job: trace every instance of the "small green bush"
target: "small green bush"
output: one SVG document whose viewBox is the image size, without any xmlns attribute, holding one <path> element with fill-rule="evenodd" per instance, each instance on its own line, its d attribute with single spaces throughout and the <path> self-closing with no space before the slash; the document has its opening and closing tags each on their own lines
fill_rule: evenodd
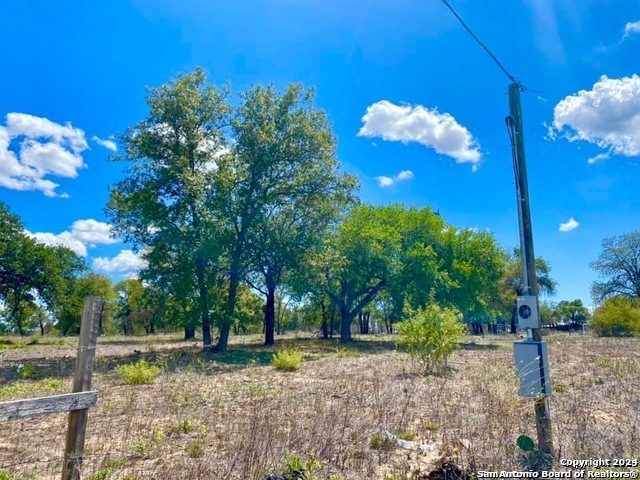
<svg viewBox="0 0 640 480">
<path fill-rule="evenodd" d="M 456 310 L 442 307 L 435 303 L 431 303 L 426 308 L 417 310 L 407 309 L 409 318 L 397 324 L 399 336 L 397 343 L 406 349 L 413 358 L 417 360 L 426 373 L 440 373 L 446 366 L 447 360 L 451 353 L 459 347 L 459 343 L 464 337 L 466 333 L 466 327 L 461 321 L 460 314 Z"/>
<path fill-rule="evenodd" d="M 48 378 L 37 381 L 18 382 L 0 387 L 0 401 L 10 399 L 22 397 L 28 397 L 50 395 L 61 393 L 67 389 L 63 380 Z"/>
<path fill-rule="evenodd" d="M 369 444 L 370 448 L 374 450 L 392 450 L 396 445 L 396 441 L 385 437 L 381 433 L 377 432 L 371 437 Z"/>
<path fill-rule="evenodd" d="M 306 480 L 319 480 L 315 473 L 323 468 L 322 463 L 317 459 L 313 453 L 306 459 L 299 455 L 294 453 L 287 452 L 285 462 L 286 460 L 286 472 L 296 478 L 300 478 Z"/>
<path fill-rule="evenodd" d="M 303 359 L 303 355 L 300 351 L 292 349 L 283 349 L 278 352 L 273 356 L 272 363 L 273 367 L 278 370 L 287 371 L 294 371 L 300 368 Z"/>
<path fill-rule="evenodd" d="M 204 454 L 204 442 L 201 440 L 197 440 L 188 444 L 185 448 L 187 455 L 192 458 L 201 458 Z"/>
<path fill-rule="evenodd" d="M 113 471 L 109 468 L 103 468 L 98 471 L 90 476 L 89 475 L 89 480 L 105 480 L 109 478 L 112 475 Z"/>
<path fill-rule="evenodd" d="M 156 366 L 148 364 L 146 360 L 142 359 L 137 362 L 138 363 L 117 366 L 116 370 L 128 385 L 133 385 L 150 384 L 156 379 L 160 372 L 160 368 Z"/>
<path fill-rule="evenodd" d="M 604 304 L 595 311 L 590 323 L 592 330 L 599 336 L 640 336 L 640 304 L 636 301 L 621 297 L 615 297 L 606 300 Z"/>
<path fill-rule="evenodd" d="M 19 378 L 23 379 L 27 379 L 31 377 L 34 373 L 36 368 L 34 364 L 30 363 L 25 363 L 27 364 L 20 364 L 17 369 L 17 371 Z"/>
</svg>

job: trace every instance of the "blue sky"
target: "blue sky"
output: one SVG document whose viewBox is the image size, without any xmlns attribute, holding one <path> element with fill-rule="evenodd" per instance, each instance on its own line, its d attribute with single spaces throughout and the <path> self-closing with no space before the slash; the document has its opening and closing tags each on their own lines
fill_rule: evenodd
<svg viewBox="0 0 640 480">
<path fill-rule="evenodd" d="M 507 79 L 479 48 L 438 0 L 289 0 L 214 2 L 206 0 L 100 0 L 95 2 L 27 0 L 2 4 L 0 18 L 0 45 L 4 65 L 0 83 L 0 198 L 22 217 L 27 230 L 45 242 L 63 242 L 84 256 L 97 271 L 119 277 L 137 266 L 137 259 L 124 244 L 110 240 L 103 210 L 110 185 L 122 177 L 121 165 L 106 161 L 116 146 L 109 138 L 146 117 L 145 86 L 156 86 L 202 65 L 216 84 L 229 82 L 236 93 L 255 83 L 274 83 L 278 88 L 295 81 L 317 88 L 317 106 L 327 110 L 338 140 L 338 152 L 345 169 L 361 178 L 363 200 L 376 203 L 401 202 L 438 209 L 448 221 L 457 226 L 491 230 L 505 247 L 518 243 L 515 191 L 508 137 L 503 118 L 508 114 Z M 589 286 L 596 276 L 587 265 L 599 255 L 601 238 L 640 228 L 640 197 L 636 184 L 640 151 L 640 6 L 640 0 L 450 0 L 455 8 L 508 68 L 530 90 L 522 96 L 536 254 L 548 260 L 559 285 L 556 300 L 579 298 L 590 305 Z"/>
</svg>

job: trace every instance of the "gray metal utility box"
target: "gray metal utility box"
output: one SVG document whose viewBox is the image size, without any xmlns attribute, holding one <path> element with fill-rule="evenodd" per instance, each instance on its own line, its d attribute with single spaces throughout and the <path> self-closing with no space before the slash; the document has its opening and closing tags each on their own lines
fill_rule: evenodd
<svg viewBox="0 0 640 480">
<path fill-rule="evenodd" d="M 517 374 L 520 384 L 519 395 L 525 397 L 536 397 L 540 395 L 550 396 L 552 386 L 550 377 L 547 344 L 543 341 L 539 341 L 527 340 L 529 341 L 514 342 L 514 352 Z"/>
</svg>

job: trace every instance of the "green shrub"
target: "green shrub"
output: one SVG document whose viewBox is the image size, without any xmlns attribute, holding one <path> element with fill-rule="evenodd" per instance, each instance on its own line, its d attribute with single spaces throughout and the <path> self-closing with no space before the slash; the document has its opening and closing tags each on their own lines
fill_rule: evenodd
<svg viewBox="0 0 640 480">
<path fill-rule="evenodd" d="M 590 323 L 591 327 L 596 334 L 600 336 L 640 336 L 640 304 L 636 301 L 621 297 L 615 297 L 606 300 L 604 304 L 595 311 Z"/>
<path fill-rule="evenodd" d="M 61 393 L 66 390 L 66 386 L 63 380 L 47 378 L 38 381 L 18 382 L 0 387 L 0 401 L 10 399 L 22 397 L 22 398 L 49 395 Z"/>
<path fill-rule="evenodd" d="M 22 364 L 18 365 L 17 371 L 19 378 L 23 379 L 27 379 L 29 378 L 34 374 L 35 370 L 35 365 L 31 363 L 25 363 L 27 364 Z"/>
<path fill-rule="evenodd" d="M 105 480 L 109 478 L 112 475 L 113 471 L 109 468 L 102 468 L 97 472 L 89 476 L 89 480 Z"/>
<path fill-rule="evenodd" d="M 286 472 L 296 478 L 300 478 L 306 480 L 317 480 L 318 478 L 315 473 L 323 468 L 322 463 L 317 459 L 313 453 L 306 459 L 299 455 L 294 453 L 287 452 L 285 462 L 286 460 Z"/>
<path fill-rule="evenodd" d="M 413 358 L 417 360 L 426 373 L 439 373 L 446 367 L 447 359 L 454 350 L 459 347 L 459 343 L 466 334 L 466 327 L 461 321 L 459 313 L 453 309 L 441 307 L 435 303 L 431 303 L 425 308 L 416 310 L 408 309 L 409 319 L 396 324 L 399 335 L 397 343 L 406 349 Z"/>
<path fill-rule="evenodd" d="M 5 470 L 0 470 L 0 480 L 15 480 L 15 477 L 10 473 Z"/>
<path fill-rule="evenodd" d="M 204 454 L 204 449 L 205 443 L 201 440 L 197 440 L 190 443 L 185 447 L 185 451 L 189 457 L 194 458 L 201 458 Z"/>
<path fill-rule="evenodd" d="M 128 385 L 133 385 L 150 384 L 156 379 L 160 372 L 159 368 L 153 365 L 149 365 L 146 360 L 142 359 L 137 362 L 138 363 L 117 366 L 116 370 Z"/>
<path fill-rule="evenodd" d="M 393 450 L 396 446 L 396 441 L 385 437 L 381 433 L 377 432 L 371 437 L 369 444 L 370 448 L 374 450 Z"/>
<path fill-rule="evenodd" d="M 175 429 L 176 432 L 181 433 L 188 434 L 194 430 L 195 426 L 193 422 L 187 417 L 182 417 L 176 426 Z"/>
<path fill-rule="evenodd" d="M 301 352 L 297 350 L 291 349 L 283 349 L 278 352 L 273 356 L 272 363 L 273 367 L 278 370 L 287 371 L 295 371 L 300 367 L 303 360 L 303 356 Z"/>
</svg>

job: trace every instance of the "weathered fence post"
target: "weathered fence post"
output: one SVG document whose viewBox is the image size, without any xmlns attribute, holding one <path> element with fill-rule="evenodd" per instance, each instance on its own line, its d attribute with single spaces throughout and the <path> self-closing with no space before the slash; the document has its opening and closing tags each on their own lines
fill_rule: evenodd
<svg viewBox="0 0 640 480">
<path fill-rule="evenodd" d="M 73 393 L 88 391 L 91 387 L 91 382 L 94 365 L 95 351 L 99 329 L 100 319 L 104 305 L 102 297 L 87 297 L 84 301 L 79 343 L 75 372 L 73 382 Z M 88 413 L 88 409 L 73 410 L 69 414 L 68 427 L 66 440 L 62 480 L 79 480 L 81 470 Z"/>
</svg>

